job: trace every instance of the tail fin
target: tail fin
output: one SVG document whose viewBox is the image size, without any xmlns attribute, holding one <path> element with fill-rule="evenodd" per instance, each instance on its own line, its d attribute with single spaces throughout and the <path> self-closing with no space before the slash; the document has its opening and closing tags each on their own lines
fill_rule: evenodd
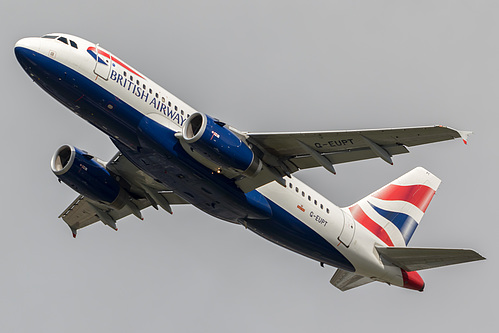
<svg viewBox="0 0 499 333">
<path fill-rule="evenodd" d="M 377 191 L 362 199 L 353 205 L 348 207 L 354 219 L 373 233 L 388 246 L 406 246 L 409 242 L 423 216 L 441 181 L 435 176 L 421 167 L 417 167 Z"/>
</svg>

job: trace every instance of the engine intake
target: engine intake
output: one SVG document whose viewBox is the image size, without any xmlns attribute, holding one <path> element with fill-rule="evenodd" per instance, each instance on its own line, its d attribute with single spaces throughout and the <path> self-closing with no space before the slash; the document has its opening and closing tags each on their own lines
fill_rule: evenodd
<svg viewBox="0 0 499 333">
<path fill-rule="evenodd" d="M 109 171 L 92 156 L 85 152 L 69 145 L 63 145 L 54 154 L 51 161 L 51 168 L 55 175 L 63 182 L 77 192 L 93 200 L 100 201 L 114 206 L 123 201 L 123 197 L 127 195 L 118 182 Z"/>
<path fill-rule="evenodd" d="M 222 123 L 202 113 L 193 113 L 186 121 L 182 130 L 182 136 L 184 141 L 193 149 L 199 152 L 206 158 L 223 168 L 231 168 L 235 170 L 251 176 L 259 172 L 262 167 L 262 163 L 255 155 L 251 148 Z"/>
</svg>

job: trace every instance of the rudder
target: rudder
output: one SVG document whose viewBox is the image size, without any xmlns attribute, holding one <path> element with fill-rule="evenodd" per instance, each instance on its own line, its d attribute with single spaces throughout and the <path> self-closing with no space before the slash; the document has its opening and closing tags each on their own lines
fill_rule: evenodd
<svg viewBox="0 0 499 333">
<path fill-rule="evenodd" d="M 435 176 L 428 171 L 421 167 L 417 167 L 378 190 L 364 198 L 348 208 L 356 221 L 361 224 L 373 233 L 388 246 L 406 246 L 410 240 L 421 220 L 441 181 Z"/>
</svg>

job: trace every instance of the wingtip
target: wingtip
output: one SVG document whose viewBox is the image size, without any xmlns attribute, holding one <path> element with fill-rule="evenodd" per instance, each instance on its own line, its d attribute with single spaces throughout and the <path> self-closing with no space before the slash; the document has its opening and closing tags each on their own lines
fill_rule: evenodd
<svg viewBox="0 0 499 333">
<path fill-rule="evenodd" d="M 473 134 L 473 132 L 471 131 L 466 131 L 456 130 L 460 136 L 466 146 L 468 143 L 468 139 L 469 135 Z"/>
<path fill-rule="evenodd" d="M 471 131 L 458 130 L 453 128 L 441 125 L 437 125 L 437 127 L 445 128 L 446 129 L 456 132 L 463 141 L 466 146 L 468 143 L 468 136 L 474 133 Z M 456 136 L 455 138 L 457 138 Z"/>
</svg>

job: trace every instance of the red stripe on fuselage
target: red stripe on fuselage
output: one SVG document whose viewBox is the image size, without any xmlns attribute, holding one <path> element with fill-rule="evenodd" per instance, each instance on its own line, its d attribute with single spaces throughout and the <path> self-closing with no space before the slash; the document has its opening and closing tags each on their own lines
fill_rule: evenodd
<svg viewBox="0 0 499 333">
<path fill-rule="evenodd" d="M 423 185 L 415 185 L 405 186 L 390 184 L 384 188 L 374 193 L 372 196 L 383 200 L 396 201 L 403 201 L 408 202 L 414 205 L 419 208 L 423 212 L 425 212 L 435 193 L 433 189 L 427 186 Z"/>
<path fill-rule="evenodd" d="M 112 61 L 118 64 L 130 72 L 138 76 L 143 79 L 145 79 L 145 78 L 132 69 L 127 65 L 119 59 L 115 57 L 100 49 L 97 50 L 98 54 L 99 54 L 109 59 L 110 57 L 112 60 Z M 96 48 L 94 47 L 90 47 L 87 49 L 96 52 Z"/>
<path fill-rule="evenodd" d="M 368 216 L 365 213 L 360 206 L 357 204 L 349 208 L 351 212 L 354 219 L 365 227 L 375 235 L 381 240 L 389 246 L 395 246 L 385 230 Z"/>
</svg>

